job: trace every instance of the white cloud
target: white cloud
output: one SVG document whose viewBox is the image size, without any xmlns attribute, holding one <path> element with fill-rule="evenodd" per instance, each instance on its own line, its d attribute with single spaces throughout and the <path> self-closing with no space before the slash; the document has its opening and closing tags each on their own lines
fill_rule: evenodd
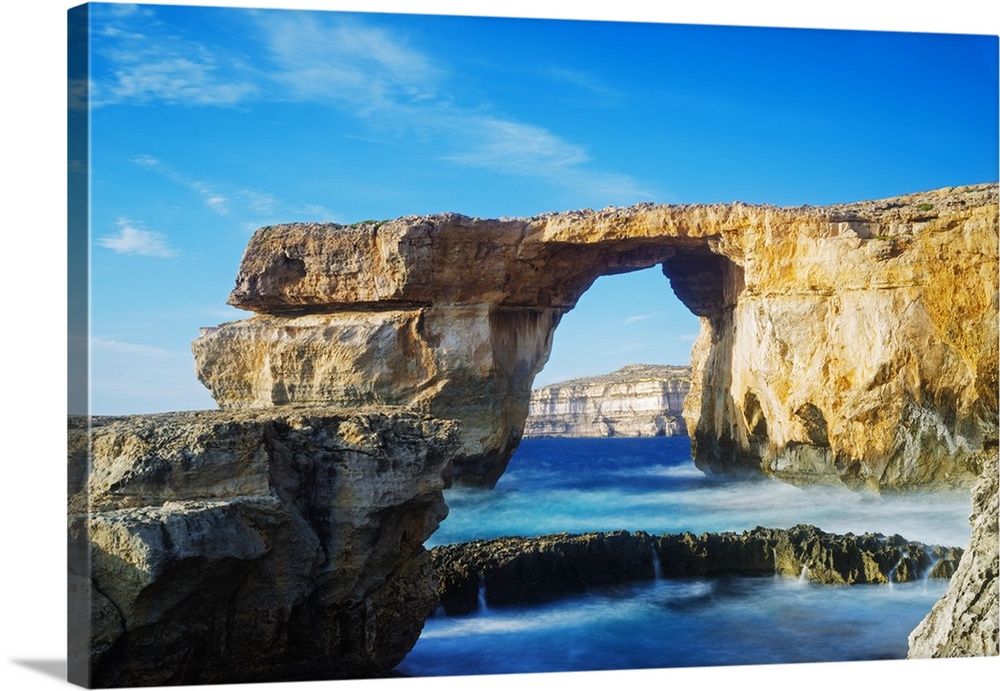
<svg viewBox="0 0 1000 691">
<path fill-rule="evenodd" d="M 329 220 L 334 218 L 334 214 L 321 205 L 309 204 L 286 204 L 274 195 L 263 191 L 247 189 L 240 189 L 228 195 L 225 191 L 227 185 L 194 180 L 156 157 L 143 153 L 128 160 L 134 164 L 148 170 L 158 173 L 179 186 L 192 190 L 200 197 L 203 204 L 217 214 L 226 216 L 235 215 L 249 218 L 242 223 L 252 231 L 262 224 L 275 221 L 277 216 L 300 218 L 307 220 Z"/>
<path fill-rule="evenodd" d="M 128 30 L 128 16 L 109 19 L 109 26 L 120 26 L 125 38 L 109 42 L 102 52 L 104 81 L 96 85 L 95 103 L 158 103 L 204 106 L 232 106 L 262 100 L 314 101 L 344 110 L 363 120 L 384 137 L 426 141 L 443 161 L 547 182 L 595 200 L 595 204 L 627 204 L 659 196 L 627 175 L 598 170 L 584 145 L 569 141 L 544 126 L 507 117 L 489 105 L 458 106 L 453 100 L 448 68 L 412 42 L 407 35 L 335 13 L 285 12 L 250 10 L 246 16 L 255 20 L 263 50 L 255 56 L 252 68 L 230 51 L 194 42 L 166 32 L 145 14 L 139 30 Z M 601 86 L 592 76 L 564 69 L 552 72 L 555 77 L 595 90 Z M 217 192 L 203 193 L 203 201 L 218 214 L 230 213 L 232 200 Z M 259 200 L 250 203 L 255 213 L 267 215 L 274 205 Z M 158 170 L 158 161 L 137 162 Z"/>
<path fill-rule="evenodd" d="M 152 156 L 146 154 L 134 157 L 129 160 L 139 166 L 155 170 L 160 170 L 162 166 L 159 160 Z"/>
<path fill-rule="evenodd" d="M 230 199 L 218 191 L 215 185 L 199 181 L 189 179 L 155 157 L 144 154 L 128 159 L 133 163 L 141 167 L 159 173 L 177 184 L 195 191 L 201 198 L 203 203 L 209 208 L 220 215 L 228 215 L 230 211 Z"/>
<path fill-rule="evenodd" d="M 212 210 L 221 215 L 225 215 L 229 214 L 229 207 L 227 198 L 221 195 L 215 194 L 209 194 L 204 197 L 204 203 Z"/>
<path fill-rule="evenodd" d="M 261 27 L 277 69 L 271 76 L 290 89 L 295 98 L 326 101 L 348 107 L 378 127 L 394 131 L 399 136 L 430 138 L 443 153 L 440 159 L 453 163 L 539 179 L 580 191 L 610 203 L 632 202 L 653 197 L 629 176 L 592 170 L 586 147 L 566 140 L 546 128 L 531 123 L 519 122 L 491 112 L 489 108 L 461 108 L 448 99 L 446 84 L 448 70 L 397 34 L 353 20 L 302 13 L 290 13 L 277 17 L 261 14 Z M 586 75 L 564 72 L 561 77 L 586 83 Z M 591 77 L 590 88 L 597 88 Z"/>
<path fill-rule="evenodd" d="M 590 96 L 596 96 L 607 100 L 617 99 L 622 96 L 621 92 L 607 85 L 595 75 L 584 72 L 563 67 L 553 66 L 546 72 L 546 76 L 558 81 L 578 87 L 588 92 Z"/>
<path fill-rule="evenodd" d="M 205 309 L 200 312 L 204 316 L 222 320 L 226 322 L 246 319 L 248 310 L 245 310 L 233 307 L 227 307 L 216 309 Z"/>
<path fill-rule="evenodd" d="M 404 102 L 425 100 L 434 97 L 436 84 L 442 73 L 423 52 L 410 47 L 402 37 L 380 28 L 331 14 L 300 13 L 255 13 L 275 66 L 269 77 L 284 86 L 295 99 L 339 101 L 365 112 L 387 107 L 393 108 Z"/>
<path fill-rule="evenodd" d="M 337 222 L 339 216 L 322 205 L 308 204 L 303 204 L 289 207 L 290 215 L 294 218 L 302 218 L 317 221 L 330 221 Z"/>
<path fill-rule="evenodd" d="M 497 168 L 510 172 L 525 173 L 538 172 L 540 166 L 547 171 L 559 169 L 564 171 L 587 161 L 587 155 L 583 147 L 565 141 L 543 128 L 490 117 L 463 117 L 459 115 L 453 118 L 454 130 L 464 129 L 467 139 L 464 151 L 444 156 L 445 159 L 475 166 Z"/>
<path fill-rule="evenodd" d="M 180 36 L 157 20 L 153 11 L 147 8 L 108 5 L 100 7 L 91 14 L 95 33 L 93 64 L 98 77 L 90 83 L 90 104 L 95 108 L 118 104 L 142 104 L 159 103 L 210 106 L 234 106 L 253 96 L 258 88 L 249 72 L 239 59 L 226 52 L 196 43 Z"/>
<path fill-rule="evenodd" d="M 267 193 L 244 189 L 239 191 L 238 195 L 245 200 L 249 208 L 254 212 L 261 215 L 268 216 L 273 215 L 278 207 L 278 200 L 272 195 Z"/>
<path fill-rule="evenodd" d="M 647 320 L 661 316 L 664 316 L 664 313 L 660 312 L 646 314 L 636 315 L 627 317 L 622 323 L 626 325 Z"/>
<path fill-rule="evenodd" d="M 137 228 L 128 219 L 120 219 L 117 223 L 119 230 L 118 235 L 104 236 L 98 239 L 98 244 L 119 254 L 149 256 L 164 258 L 169 258 L 177 256 L 177 252 L 169 246 L 164 235 L 156 232 Z"/>
<path fill-rule="evenodd" d="M 213 76 L 214 65 L 196 62 L 186 58 L 164 56 L 147 63 L 134 63 L 116 73 L 117 81 L 102 93 L 98 89 L 97 98 L 98 103 L 123 102 L 127 101 L 145 103 L 155 100 L 170 103 L 179 103 L 199 105 L 232 105 L 241 101 L 255 89 L 252 85 L 244 83 L 228 84 Z"/>
</svg>

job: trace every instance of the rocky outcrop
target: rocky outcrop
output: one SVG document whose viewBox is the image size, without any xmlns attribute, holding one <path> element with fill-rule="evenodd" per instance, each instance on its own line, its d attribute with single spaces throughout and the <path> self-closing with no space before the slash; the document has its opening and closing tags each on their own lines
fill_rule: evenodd
<svg viewBox="0 0 1000 691">
<path fill-rule="evenodd" d="M 687 429 L 682 414 L 684 399 L 690 389 L 690 366 L 629 365 L 610 374 L 575 379 L 534 389 L 529 404 L 529 412 L 524 429 L 524 437 L 648 437 L 686 435 Z"/>
<path fill-rule="evenodd" d="M 947 592 L 909 637 L 909 658 L 992 656 L 1000 655 L 1000 581 L 998 575 L 1000 568 L 1000 511 L 998 504 L 1000 493 L 997 458 L 995 455 L 986 465 L 973 494 L 971 518 L 972 530 L 969 547 L 959 564 Z"/>
<path fill-rule="evenodd" d="M 962 549 L 911 542 L 898 535 L 865 534 L 860 536 L 828 534 L 812 526 L 797 526 L 789 530 L 761 528 L 741 533 L 651 535 L 641 532 L 592 533 L 581 535 L 560 534 L 531 538 L 510 537 L 435 547 L 430 553 L 438 576 L 441 604 L 447 615 L 468 614 L 485 604 L 500 605 L 530 602 L 616 583 L 674 577 L 779 574 L 827 584 L 844 585 L 859 583 L 882 584 L 913 581 L 918 578 L 949 578 L 962 555 Z"/>
<path fill-rule="evenodd" d="M 456 424 L 392 410 L 345 411 L 285 408 L 262 411 L 210 411 L 112 418 L 70 419 L 69 479 L 71 644 L 70 679 L 86 686 L 137 686 L 373 676 L 393 668 L 411 648 L 438 599 L 428 554 L 422 544 L 447 513 L 441 491 L 449 482 L 451 458 L 457 446 Z"/>
<path fill-rule="evenodd" d="M 660 264 L 678 298 L 701 319 L 701 334 L 693 350 L 692 386 L 684 411 L 696 465 L 709 472 L 767 474 L 797 483 L 834 482 L 880 490 L 972 483 L 982 462 L 997 447 L 998 395 L 997 185 L 976 185 L 846 205 L 788 208 L 744 205 L 652 205 L 558 213 L 518 219 L 480 220 L 449 213 L 348 226 L 299 224 L 264 227 L 254 234 L 244 256 L 229 303 L 257 313 L 246 320 L 207 329 L 193 345 L 199 375 L 222 408 L 232 410 L 292 404 L 354 406 L 376 403 L 399 405 L 463 423 L 455 469 L 457 481 L 490 486 L 496 482 L 523 433 L 533 379 L 548 357 L 553 329 L 597 277 Z"/>
</svg>

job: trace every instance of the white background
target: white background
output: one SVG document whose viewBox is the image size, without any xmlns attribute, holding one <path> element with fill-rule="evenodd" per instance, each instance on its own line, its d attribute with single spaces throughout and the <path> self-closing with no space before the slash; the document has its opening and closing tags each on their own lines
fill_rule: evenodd
<svg viewBox="0 0 1000 691">
<path fill-rule="evenodd" d="M 3 184 L 4 216 L 2 261 L 4 405 L 2 456 L 2 591 L 3 650 L 0 674 L 6 690 L 65 688 L 65 351 L 65 46 L 66 10 L 78 3 L 49 0 L 24 1 L 6 4 L 0 48 L 3 52 Z M 700 0 L 682 5 L 635 0 L 559 3 L 548 0 L 387 1 L 291 1 L 207 2 L 192 0 L 178 4 L 599 19 L 747 25 L 998 34 L 998 18 L 982 0 L 952 0 L 936 3 L 845 0 L 832 4 Z M 1000 658 L 966 660 L 903 661 L 573 674 L 406 680 L 376 680 L 269 685 L 268 691 L 332 687 L 343 690 L 477 689 L 530 688 L 588 684 L 634 688 L 708 688 L 732 684 L 741 689 L 843 689 L 856 684 L 868 689 L 992 688 L 1000 676 Z"/>
</svg>

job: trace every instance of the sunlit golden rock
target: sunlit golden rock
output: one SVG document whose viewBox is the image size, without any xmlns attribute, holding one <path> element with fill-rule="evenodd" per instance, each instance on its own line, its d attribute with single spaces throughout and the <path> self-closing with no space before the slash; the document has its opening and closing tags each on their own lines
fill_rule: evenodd
<svg viewBox="0 0 1000 691">
<path fill-rule="evenodd" d="M 205 331 L 193 345 L 199 375 L 223 409 L 256 408 L 290 404 L 399 405 L 462 422 L 462 446 L 454 466 L 458 482 L 495 484 L 522 435 L 533 378 L 546 362 L 558 321 L 599 276 L 661 265 L 677 297 L 701 319 L 701 334 L 692 351 L 692 386 L 684 407 L 696 464 L 709 472 L 768 474 L 796 483 L 837 482 L 879 490 L 972 483 L 985 455 L 997 445 L 998 408 L 997 185 L 976 185 L 846 205 L 788 208 L 742 204 L 638 206 L 546 214 L 531 218 L 486 220 L 446 214 L 349 225 L 294 224 L 261 228 L 249 242 L 230 302 L 257 315 Z"/>
</svg>

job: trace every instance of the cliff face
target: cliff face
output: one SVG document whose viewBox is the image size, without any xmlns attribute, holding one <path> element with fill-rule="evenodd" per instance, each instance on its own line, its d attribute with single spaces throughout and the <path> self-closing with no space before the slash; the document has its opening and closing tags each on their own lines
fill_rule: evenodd
<svg viewBox="0 0 1000 691">
<path fill-rule="evenodd" d="M 687 430 L 682 416 L 683 402 L 690 388 L 690 367 L 643 365 L 629 365 L 611 374 L 572 380 L 535 389 L 532 393 L 524 433 L 524 437 L 641 437 L 687 435 Z"/>
<path fill-rule="evenodd" d="M 969 547 L 962 558 L 945 595 L 910 635 L 908 658 L 991 656 L 1000 655 L 1000 509 L 997 502 L 1000 497 L 1000 480 L 998 476 L 998 459 L 995 455 L 986 465 L 974 491 L 970 520 L 972 527 Z"/>
<path fill-rule="evenodd" d="M 678 298 L 702 320 L 701 334 L 693 350 L 692 383 L 683 411 L 698 467 L 715 473 L 766 473 L 793 482 L 838 482 L 878 489 L 972 483 L 984 458 L 997 444 L 998 406 L 997 187 L 980 185 L 823 208 L 728 205 L 645 205 L 490 221 L 449 214 L 344 226 L 303 224 L 261 228 L 249 242 L 229 303 L 258 313 L 247 320 L 205 330 L 193 346 L 199 375 L 223 409 L 265 408 L 290 404 L 355 406 L 373 403 L 399 405 L 463 423 L 455 469 L 457 481 L 492 486 L 523 433 L 533 378 L 548 358 L 553 328 L 597 277 L 660 264 Z"/>
<path fill-rule="evenodd" d="M 84 420 L 71 421 L 69 486 L 71 640 L 70 679 L 85 686 L 138 686 L 370 676 L 393 668 L 415 644 L 425 618 L 438 603 L 432 568 L 423 543 L 447 513 L 441 490 L 450 482 L 450 459 L 456 448 L 455 425 L 399 411 L 294 410 L 289 409 L 243 412 L 212 411 L 95 419 L 89 432 Z"/>
</svg>

